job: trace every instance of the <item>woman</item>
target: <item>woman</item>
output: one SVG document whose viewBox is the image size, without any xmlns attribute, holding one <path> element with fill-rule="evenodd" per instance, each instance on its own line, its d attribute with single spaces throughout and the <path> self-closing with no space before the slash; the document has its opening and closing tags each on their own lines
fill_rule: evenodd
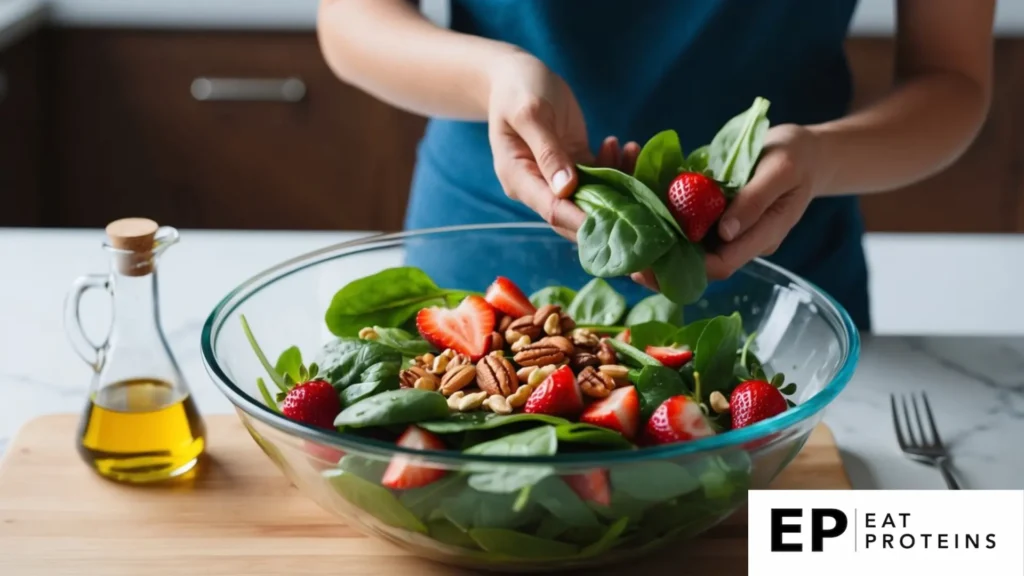
<svg viewBox="0 0 1024 576">
<path fill-rule="evenodd" d="M 326 60 L 340 78 L 393 105 L 432 118 L 420 147 L 406 222 L 408 228 L 541 219 L 571 238 L 584 216 L 569 199 L 577 183 L 575 163 L 630 167 L 642 141 L 669 127 L 678 131 L 685 152 L 707 143 L 726 120 L 746 109 L 757 95 L 769 99 L 771 126 L 757 170 L 717 224 L 722 246 L 706 257 L 709 277 L 722 280 L 761 254 L 817 284 L 843 304 L 861 329 L 870 329 L 867 272 L 861 241 L 863 226 L 855 195 L 888 191 L 930 176 L 953 162 L 971 143 L 986 116 L 990 95 L 994 0 L 897 0 L 897 82 L 887 96 L 859 111 L 850 111 L 851 85 L 843 48 L 856 0 L 771 0 L 452 0 L 452 30 L 432 25 L 409 0 L 322 0 L 318 31 Z"/>
</svg>

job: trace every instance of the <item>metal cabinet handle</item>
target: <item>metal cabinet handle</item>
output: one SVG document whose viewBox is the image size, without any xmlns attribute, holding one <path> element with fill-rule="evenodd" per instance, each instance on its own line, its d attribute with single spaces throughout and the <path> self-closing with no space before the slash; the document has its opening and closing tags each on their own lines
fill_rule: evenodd
<svg viewBox="0 0 1024 576">
<path fill-rule="evenodd" d="M 218 101 L 254 101 L 295 103 L 303 100 L 306 93 L 306 84 L 298 78 L 271 79 L 213 78 L 199 77 L 192 82 L 191 93 L 196 100 L 205 102 Z"/>
</svg>

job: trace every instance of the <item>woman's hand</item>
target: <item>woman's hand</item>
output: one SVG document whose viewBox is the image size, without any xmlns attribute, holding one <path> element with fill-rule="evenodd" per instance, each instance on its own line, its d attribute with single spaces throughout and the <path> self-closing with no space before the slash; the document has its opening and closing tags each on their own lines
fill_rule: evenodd
<svg viewBox="0 0 1024 576">
<path fill-rule="evenodd" d="M 766 136 L 764 149 L 754 174 L 749 183 L 739 191 L 720 219 L 718 227 L 719 236 L 724 241 L 717 251 L 707 254 L 706 261 L 709 279 L 725 279 L 754 258 L 773 254 L 804 213 L 811 200 L 821 189 L 828 170 L 823 163 L 824 157 L 818 137 L 810 129 L 795 125 L 780 125 L 770 129 Z"/>
<path fill-rule="evenodd" d="M 632 172 L 640 147 L 632 141 L 621 148 L 614 137 L 607 138 L 596 156 L 589 149 L 587 131 L 581 109 L 569 86 L 538 59 L 526 53 L 517 51 L 502 57 L 491 70 L 491 84 L 488 110 L 489 138 L 494 159 L 495 172 L 507 195 L 529 206 L 566 238 L 575 241 L 575 232 L 583 222 L 585 216 L 568 197 L 575 191 L 578 181 L 575 164 L 606 166 Z"/>
</svg>

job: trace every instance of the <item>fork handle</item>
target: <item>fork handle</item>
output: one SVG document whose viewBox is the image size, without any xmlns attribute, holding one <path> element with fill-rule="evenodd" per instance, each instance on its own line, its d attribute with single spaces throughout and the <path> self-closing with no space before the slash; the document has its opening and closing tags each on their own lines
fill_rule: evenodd
<svg viewBox="0 0 1024 576">
<path fill-rule="evenodd" d="M 960 490 L 961 488 L 958 482 L 952 472 L 952 468 L 948 459 L 944 458 L 939 458 L 936 463 L 949 489 L 954 490 Z"/>
</svg>

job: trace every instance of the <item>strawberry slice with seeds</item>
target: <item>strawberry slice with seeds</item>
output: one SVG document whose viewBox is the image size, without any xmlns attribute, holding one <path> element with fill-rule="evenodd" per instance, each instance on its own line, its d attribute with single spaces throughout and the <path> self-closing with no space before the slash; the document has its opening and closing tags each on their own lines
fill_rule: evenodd
<svg viewBox="0 0 1024 576">
<path fill-rule="evenodd" d="M 485 300 L 497 310 L 514 318 L 535 314 L 536 309 L 522 290 L 507 278 L 499 276 L 488 288 L 485 294 Z"/>
<path fill-rule="evenodd" d="M 494 309 L 480 296 L 469 295 L 454 309 L 436 307 L 422 308 L 416 316 L 417 329 L 425 340 L 440 350 L 450 348 L 477 361 L 487 353 L 490 345 L 490 335 L 494 331 L 495 321 Z"/>
<path fill-rule="evenodd" d="M 392 458 L 382 478 L 381 484 L 389 488 L 401 490 L 422 487 L 441 479 L 446 474 L 443 469 L 422 466 L 415 463 L 419 460 L 415 457 L 399 453 Z M 414 425 L 410 425 L 397 440 L 397 445 L 407 448 L 426 450 L 445 450 L 445 444 L 435 435 Z"/>
<path fill-rule="evenodd" d="M 693 351 L 686 349 L 679 349 L 668 346 L 656 346 L 648 345 L 645 350 L 646 353 L 660 362 L 665 366 L 670 368 L 677 369 L 689 362 L 693 357 Z"/>
<path fill-rule="evenodd" d="M 744 382 L 735 388 L 731 394 L 729 401 L 729 407 L 732 429 L 739 429 L 772 417 L 785 412 L 788 408 L 785 398 L 779 390 L 769 382 L 762 380 L 754 380 Z"/>
<path fill-rule="evenodd" d="M 559 368 L 550 375 L 531 393 L 524 407 L 524 412 L 546 414 L 556 416 L 575 416 L 583 410 L 583 399 L 581 390 L 570 367 L 566 365 Z"/>
<path fill-rule="evenodd" d="M 598 401 L 588 406 L 581 416 L 580 421 L 614 430 L 620 433 L 628 439 L 633 439 L 637 431 L 640 416 L 639 397 L 635 387 L 631 386 L 614 389 L 607 398 Z"/>
<path fill-rule="evenodd" d="M 591 471 L 580 474 L 568 475 L 562 477 L 568 486 L 584 501 L 591 501 L 606 506 L 610 506 L 610 499 L 611 501 L 608 471 L 600 469 L 596 469 Z"/>
<path fill-rule="evenodd" d="M 664 444 L 689 441 L 714 435 L 715 433 L 700 406 L 695 400 L 687 396 L 678 395 L 666 399 L 654 412 L 648 421 L 645 432 L 646 441 L 653 444 Z"/>
</svg>

